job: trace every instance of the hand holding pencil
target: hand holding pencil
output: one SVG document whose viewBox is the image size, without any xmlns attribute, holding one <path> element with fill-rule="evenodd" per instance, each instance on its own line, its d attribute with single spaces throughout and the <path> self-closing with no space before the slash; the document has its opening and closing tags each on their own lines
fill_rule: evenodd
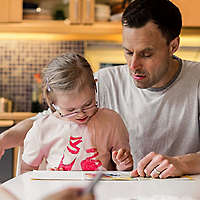
<svg viewBox="0 0 200 200">
<path fill-rule="evenodd" d="M 93 190 L 95 186 L 101 178 L 103 174 L 102 172 L 98 172 L 95 177 L 91 182 L 86 188 L 69 188 L 56 193 L 52 195 L 50 195 L 43 199 L 44 200 L 95 200 L 94 193 L 93 195 Z"/>
</svg>

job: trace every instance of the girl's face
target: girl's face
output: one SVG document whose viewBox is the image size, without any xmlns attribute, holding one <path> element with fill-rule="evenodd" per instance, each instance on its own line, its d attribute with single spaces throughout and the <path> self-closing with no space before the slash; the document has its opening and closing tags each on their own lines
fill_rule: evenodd
<svg viewBox="0 0 200 200">
<path fill-rule="evenodd" d="M 90 119 L 96 112 L 97 110 L 95 96 L 95 90 L 87 86 L 80 90 L 82 91 L 75 90 L 64 92 L 59 90 L 54 92 L 55 96 L 56 96 L 56 100 L 54 103 L 57 110 L 60 115 L 59 116 L 64 120 L 69 120 L 79 124 L 86 124 Z"/>
</svg>

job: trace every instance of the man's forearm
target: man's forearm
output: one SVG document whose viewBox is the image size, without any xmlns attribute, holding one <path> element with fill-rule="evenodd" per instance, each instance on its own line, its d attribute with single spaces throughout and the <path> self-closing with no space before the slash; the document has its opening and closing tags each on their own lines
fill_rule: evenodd
<svg viewBox="0 0 200 200">
<path fill-rule="evenodd" d="M 0 145 L 1 145 L 3 149 L 7 149 L 22 145 L 23 145 L 24 137 L 25 139 L 26 134 L 32 126 L 34 121 L 31 119 L 26 119 L 18 123 L 14 126 L 5 131 L 1 134 L 0 135 Z"/>
<path fill-rule="evenodd" d="M 196 174 L 200 173 L 200 152 L 196 152 L 196 153 L 187 154 L 182 156 L 178 156 L 176 157 L 180 164 L 180 166 L 182 169 L 184 174 Z"/>
</svg>

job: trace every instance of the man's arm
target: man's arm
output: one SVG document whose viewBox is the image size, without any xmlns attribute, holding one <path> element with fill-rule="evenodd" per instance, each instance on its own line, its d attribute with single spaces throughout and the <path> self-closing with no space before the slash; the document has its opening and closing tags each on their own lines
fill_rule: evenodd
<svg viewBox="0 0 200 200">
<path fill-rule="evenodd" d="M 32 126 L 34 121 L 33 119 L 29 118 L 30 119 L 26 119 L 16 124 L 16 125 L 12 127 L 0 134 L 0 159 L 4 153 L 5 150 L 11 148 L 16 147 L 22 145 L 23 145 L 24 137 L 25 139 L 26 134 Z"/>
<path fill-rule="evenodd" d="M 171 157 L 158 154 L 151 152 L 142 159 L 140 161 L 138 164 L 137 169 L 133 170 L 132 172 L 132 176 L 151 176 L 155 178 L 158 177 L 163 178 L 181 176 L 185 174 L 199 174 L 200 172 L 200 152 L 188 154 L 180 156 Z"/>
</svg>

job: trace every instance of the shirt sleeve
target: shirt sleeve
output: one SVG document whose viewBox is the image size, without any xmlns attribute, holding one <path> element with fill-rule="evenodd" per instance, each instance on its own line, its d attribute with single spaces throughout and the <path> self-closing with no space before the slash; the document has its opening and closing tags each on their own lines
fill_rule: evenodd
<svg viewBox="0 0 200 200">
<path fill-rule="evenodd" d="M 36 120 L 40 118 L 48 115 L 52 113 L 50 109 L 50 108 L 47 110 L 43 110 L 45 111 L 40 112 L 36 115 L 30 118 L 30 119 L 35 121 Z"/>
<path fill-rule="evenodd" d="M 96 72 L 94 73 L 94 77 L 96 84 L 96 100 L 98 107 L 100 104 L 99 103 L 100 101 L 99 96 L 100 98 L 99 93 L 99 86 L 98 79 L 99 81 L 98 72 Z"/>
<path fill-rule="evenodd" d="M 36 120 L 33 124 L 32 128 L 30 129 L 25 138 L 24 143 L 24 151 L 22 156 L 22 160 L 29 165 L 36 167 L 38 167 L 42 161 L 43 159 L 43 155 L 41 147 L 41 139 L 40 134 L 41 136 L 40 120 Z"/>
<path fill-rule="evenodd" d="M 199 128 L 199 135 L 200 133 L 200 82 L 199 80 L 198 89 L 198 114 Z"/>
</svg>

